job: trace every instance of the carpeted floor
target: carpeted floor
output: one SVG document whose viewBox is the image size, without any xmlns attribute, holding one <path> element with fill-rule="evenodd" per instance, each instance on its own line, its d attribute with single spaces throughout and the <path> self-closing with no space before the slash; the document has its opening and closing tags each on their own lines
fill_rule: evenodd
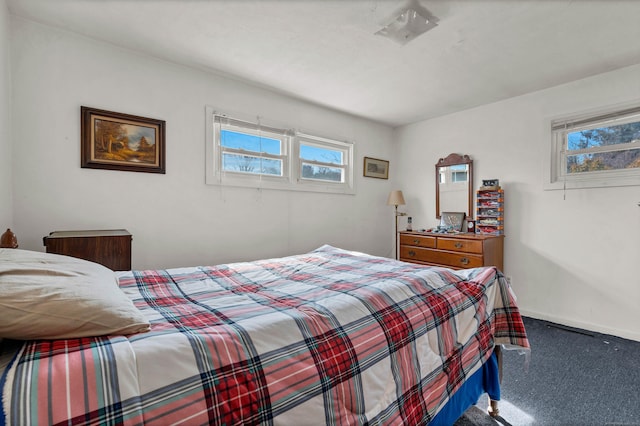
<svg viewBox="0 0 640 426">
<path fill-rule="evenodd" d="M 476 406 L 472 406 L 471 408 L 464 413 L 464 415 L 455 422 L 454 426 L 493 426 L 500 425 L 496 421 L 487 414 L 487 412 Z"/>
<path fill-rule="evenodd" d="M 500 416 L 495 420 L 486 414 L 486 394 L 481 399 L 477 406 L 471 408 L 456 422 L 454 426 L 545 426 L 640 426 L 640 342 L 628 340 L 609 335 L 570 328 L 539 320 L 525 318 L 525 324 L 532 349 L 529 366 L 525 368 L 524 357 L 513 351 L 504 351 L 503 376 L 501 389 Z"/>
</svg>

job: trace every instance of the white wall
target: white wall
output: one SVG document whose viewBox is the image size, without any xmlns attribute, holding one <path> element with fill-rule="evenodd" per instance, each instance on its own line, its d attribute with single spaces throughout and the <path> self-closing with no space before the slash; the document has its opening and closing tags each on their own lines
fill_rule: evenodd
<svg viewBox="0 0 640 426">
<path fill-rule="evenodd" d="M 315 106 L 256 87 L 119 48 L 71 33 L 12 16 L 11 62 L 13 87 L 14 183 L 14 208 L 15 228 L 21 247 L 42 251 L 42 237 L 54 230 L 127 228 L 133 235 L 133 269 L 160 268 L 256 259 L 306 252 L 326 243 L 379 255 L 392 256 L 393 223 L 392 208 L 384 206 L 391 182 L 362 177 L 362 157 L 391 158 L 391 128 Z M 255 116 L 356 143 L 355 158 L 357 196 L 234 188 L 205 185 L 205 105 Z M 166 120 L 166 175 L 89 169 L 80 168 L 80 105 Z"/>
<path fill-rule="evenodd" d="M 9 15 L 7 6 L 5 0 L 0 0 L 0 235 L 7 227 L 13 227 L 12 184 L 11 172 L 12 168 L 11 146 L 10 115 L 11 98 L 10 93 L 9 48 Z"/>
<path fill-rule="evenodd" d="M 401 173 L 398 178 L 417 228 L 436 224 L 434 209 L 434 163 L 452 152 L 468 154 L 474 159 L 474 187 L 478 188 L 482 179 L 498 178 L 505 191 L 505 273 L 510 276 L 522 311 L 531 316 L 633 339 L 640 340 L 640 214 L 640 186 L 560 191 L 543 191 L 543 164 L 550 140 L 549 118 L 640 100 L 640 66 L 634 66 L 561 86 L 404 127 L 396 130 L 397 157 Z"/>
</svg>

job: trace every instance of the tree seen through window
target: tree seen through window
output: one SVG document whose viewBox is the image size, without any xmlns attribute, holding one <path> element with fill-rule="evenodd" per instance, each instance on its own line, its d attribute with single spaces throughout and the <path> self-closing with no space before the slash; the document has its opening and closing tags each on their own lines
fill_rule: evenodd
<svg viewBox="0 0 640 426">
<path fill-rule="evenodd" d="M 571 132 L 567 134 L 567 173 L 569 174 L 595 171 L 640 168 L 640 148 L 635 147 L 640 141 L 640 121 L 606 127 L 602 127 Z"/>
</svg>

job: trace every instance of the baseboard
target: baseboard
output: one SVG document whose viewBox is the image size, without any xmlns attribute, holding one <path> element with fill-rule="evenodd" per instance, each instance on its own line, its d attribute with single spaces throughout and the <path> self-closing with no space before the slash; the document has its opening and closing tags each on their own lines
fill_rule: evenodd
<svg viewBox="0 0 640 426">
<path fill-rule="evenodd" d="M 567 326 L 615 336 L 640 342 L 640 332 L 636 332 L 629 330 L 616 329 L 608 327 L 603 327 L 602 325 L 570 320 L 566 318 L 528 310 L 521 309 L 520 311 L 521 315 L 536 319 L 548 321 Z"/>
</svg>

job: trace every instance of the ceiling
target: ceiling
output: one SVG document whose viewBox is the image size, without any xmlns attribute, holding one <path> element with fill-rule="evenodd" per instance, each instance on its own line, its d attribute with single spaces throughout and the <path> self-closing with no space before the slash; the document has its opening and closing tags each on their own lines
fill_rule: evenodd
<svg viewBox="0 0 640 426">
<path fill-rule="evenodd" d="M 640 63 L 640 0 L 424 0 L 382 0 L 7 0 L 10 13 L 174 62 L 225 75 L 304 100 L 393 126 L 398 126 L 474 107 L 627 66 Z M 403 46 L 373 34 L 389 21 L 397 9 L 412 2 L 437 18 L 438 26 Z"/>
</svg>

